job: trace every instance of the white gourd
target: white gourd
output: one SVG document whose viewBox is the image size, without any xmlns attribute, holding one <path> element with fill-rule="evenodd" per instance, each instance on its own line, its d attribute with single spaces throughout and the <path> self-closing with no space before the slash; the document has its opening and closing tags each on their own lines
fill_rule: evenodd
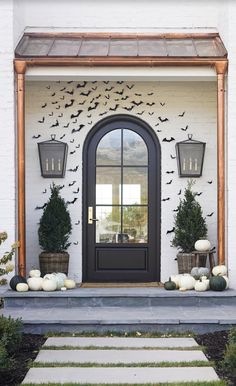
<svg viewBox="0 0 236 386">
<path fill-rule="evenodd" d="M 172 275 L 171 277 L 171 281 L 175 282 L 176 286 L 176 290 L 177 289 L 180 287 L 180 279 L 182 275 L 180 274 L 176 274 L 178 275 Z"/>
<path fill-rule="evenodd" d="M 59 290 L 64 286 L 64 282 L 67 277 L 66 276 L 64 273 L 53 273 L 54 277 L 56 278 L 57 284 L 57 290 Z"/>
<path fill-rule="evenodd" d="M 27 279 L 27 282 L 30 290 L 34 291 L 38 291 L 42 290 L 42 285 L 43 279 L 40 277 L 31 277 Z"/>
<path fill-rule="evenodd" d="M 183 287 L 181 287 L 180 286 L 179 291 L 183 292 L 187 291 L 187 289 Z"/>
<path fill-rule="evenodd" d="M 18 283 L 16 286 L 16 291 L 19 292 L 27 292 L 29 288 L 28 285 L 29 284 L 23 283 Z"/>
<path fill-rule="evenodd" d="M 211 249 L 211 245 L 210 241 L 206 240 L 197 240 L 195 243 L 194 248 L 195 246 L 196 251 L 202 252 L 207 251 L 209 251 Z"/>
<path fill-rule="evenodd" d="M 40 270 L 34 269 L 33 269 L 29 271 L 29 276 L 32 277 L 40 277 L 41 275 L 41 274 Z"/>
<path fill-rule="evenodd" d="M 180 288 L 182 287 L 188 289 L 186 290 L 190 290 L 194 288 L 196 281 L 192 276 L 188 274 L 184 274 L 180 279 Z"/>
<path fill-rule="evenodd" d="M 230 288 L 229 287 L 229 278 L 228 277 L 224 275 L 223 278 L 225 279 L 226 283 L 226 289 Z"/>
<path fill-rule="evenodd" d="M 215 266 L 212 270 L 213 277 L 214 276 L 223 276 L 227 275 L 227 267 L 224 265 L 219 265 Z"/>
<path fill-rule="evenodd" d="M 202 275 L 201 280 L 205 282 L 207 286 L 207 290 L 211 289 L 210 288 L 210 280 L 206 277 L 208 276 L 203 276 Z"/>
<path fill-rule="evenodd" d="M 57 288 L 57 281 L 54 275 L 51 276 L 53 277 L 48 277 L 44 278 L 42 283 L 42 287 L 44 291 L 55 291 Z"/>
<path fill-rule="evenodd" d="M 200 292 L 205 292 L 207 289 L 207 285 L 206 281 L 203 281 L 200 280 L 196 281 L 196 282 L 194 287 L 195 291 Z"/>
<path fill-rule="evenodd" d="M 72 289 L 76 287 L 76 284 L 74 280 L 70 279 L 66 279 L 64 282 L 64 286 L 68 289 Z"/>
</svg>

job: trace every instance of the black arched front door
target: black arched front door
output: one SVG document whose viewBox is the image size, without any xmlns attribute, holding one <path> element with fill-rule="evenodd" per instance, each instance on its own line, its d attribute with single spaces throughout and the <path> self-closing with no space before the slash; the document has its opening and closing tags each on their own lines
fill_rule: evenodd
<svg viewBox="0 0 236 386">
<path fill-rule="evenodd" d="M 150 127 L 144 122 L 134 117 L 123 115 L 116 115 L 98 122 L 88 136 L 84 148 L 83 164 L 84 168 L 84 176 L 83 181 L 84 185 L 83 238 L 83 281 L 94 282 L 146 282 L 159 280 L 160 256 L 160 174 L 161 170 L 160 159 L 160 146 Z"/>
</svg>

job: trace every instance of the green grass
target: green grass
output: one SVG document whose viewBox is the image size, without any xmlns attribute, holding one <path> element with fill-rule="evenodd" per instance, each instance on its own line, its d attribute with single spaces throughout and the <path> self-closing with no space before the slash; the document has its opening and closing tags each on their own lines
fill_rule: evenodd
<svg viewBox="0 0 236 386">
<path fill-rule="evenodd" d="M 106 384 L 91 384 L 85 383 L 87 384 L 73 383 L 66 383 L 62 384 L 56 383 L 48 383 L 40 384 L 40 386 L 145 386 L 195 386 L 227 386 L 227 384 L 223 381 L 213 381 L 207 382 L 203 381 L 205 382 L 189 382 L 169 383 L 161 383 L 155 384 L 151 383 L 143 384 Z M 31 384 L 24 384 L 24 386 L 35 386 L 35 382 L 34 384 L 30 383 Z"/>
<path fill-rule="evenodd" d="M 204 346 L 180 347 L 147 347 L 149 346 L 141 347 L 121 347 L 101 346 L 82 346 L 84 347 L 78 346 L 69 346 L 65 345 L 63 346 L 42 346 L 42 348 L 40 349 L 47 350 L 133 350 L 137 351 L 138 350 L 154 350 L 158 351 L 161 350 L 168 350 L 189 351 L 201 351 L 205 349 L 205 347 Z"/>
<path fill-rule="evenodd" d="M 129 367 L 158 367 L 156 368 L 163 367 L 213 367 L 214 363 L 209 361 L 205 361 L 177 362 L 163 362 L 155 363 L 157 362 L 138 363 L 116 363 L 118 364 L 110 363 L 98 363 L 88 362 L 84 363 L 64 362 L 53 362 L 49 363 L 45 362 L 33 362 L 30 367 L 35 367 L 39 368 L 46 367 L 48 368 L 53 367 L 81 367 L 85 368 L 90 367 L 101 367 L 105 368 L 114 367 L 120 367 L 124 368 Z"/>
</svg>

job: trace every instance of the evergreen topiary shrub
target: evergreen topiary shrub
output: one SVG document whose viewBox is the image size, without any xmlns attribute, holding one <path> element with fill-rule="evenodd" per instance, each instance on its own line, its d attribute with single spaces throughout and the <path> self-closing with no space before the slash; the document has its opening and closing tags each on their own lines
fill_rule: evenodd
<svg viewBox="0 0 236 386">
<path fill-rule="evenodd" d="M 196 193 L 192 192 L 192 187 L 195 181 L 189 181 L 186 190 L 185 188 L 184 198 L 180 200 L 179 205 L 177 209 L 177 213 L 175 217 L 174 230 L 175 235 L 172 241 L 172 246 L 177 247 L 181 252 L 188 253 L 192 252 L 194 249 L 194 245 L 197 240 L 207 237 L 207 230 L 206 221 L 202 213 L 202 209 L 200 205 L 196 200 Z"/>
<path fill-rule="evenodd" d="M 50 187 L 51 191 L 51 195 L 44 209 L 43 214 L 41 218 L 38 232 L 39 240 L 40 247 L 46 252 L 60 253 L 66 251 L 70 245 L 68 241 L 72 230 L 71 220 L 69 211 L 67 209 L 67 205 L 64 200 L 60 195 L 60 187 L 54 184 Z"/>
</svg>

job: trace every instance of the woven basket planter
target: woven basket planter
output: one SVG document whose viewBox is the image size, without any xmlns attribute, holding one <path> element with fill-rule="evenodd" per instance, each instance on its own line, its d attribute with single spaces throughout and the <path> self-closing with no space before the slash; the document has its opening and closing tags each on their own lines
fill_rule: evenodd
<svg viewBox="0 0 236 386">
<path fill-rule="evenodd" d="M 39 259 L 41 275 L 43 276 L 48 273 L 58 272 L 65 273 L 67 276 L 68 272 L 69 259 L 69 255 L 67 252 L 61 253 L 51 253 L 43 252 L 39 255 Z"/>
<path fill-rule="evenodd" d="M 178 270 L 179 274 L 187 273 L 191 273 L 192 268 L 196 266 L 196 257 L 194 254 L 190 253 L 178 253 L 177 256 Z M 206 259 L 208 258 L 204 255 L 205 256 L 200 256 L 200 258 L 199 262 L 201 267 L 206 267 Z"/>
</svg>

